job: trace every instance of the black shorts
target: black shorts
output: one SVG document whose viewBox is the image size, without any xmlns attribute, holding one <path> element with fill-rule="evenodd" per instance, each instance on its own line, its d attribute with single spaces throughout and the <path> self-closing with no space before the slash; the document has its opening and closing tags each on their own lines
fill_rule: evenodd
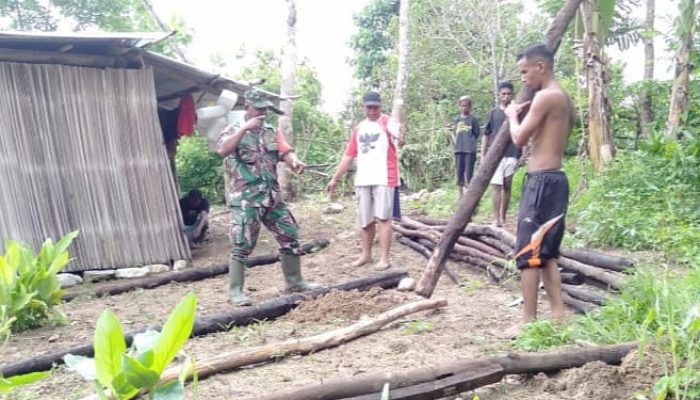
<svg viewBox="0 0 700 400">
<path fill-rule="evenodd" d="M 515 260 L 519 269 L 540 267 L 545 261 L 559 256 L 559 249 L 565 229 L 565 217 L 568 205 L 569 187 L 567 177 L 563 171 L 539 171 L 527 174 L 527 180 L 523 188 L 518 217 L 516 252 Z"/>
</svg>

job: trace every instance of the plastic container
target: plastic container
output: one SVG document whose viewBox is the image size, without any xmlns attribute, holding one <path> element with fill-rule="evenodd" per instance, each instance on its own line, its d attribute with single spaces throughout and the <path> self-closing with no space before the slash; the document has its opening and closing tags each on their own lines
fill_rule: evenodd
<svg viewBox="0 0 700 400">
<path fill-rule="evenodd" d="M 224 116 L 228 111 L 227 107 L 220 105 L 216 105 L 214 106 L 206 107 L 197 109 L 196 113 L 198 120 L 203 120 L 216 118 Z"/>
<path fill-rule="evenodd" d="M 217 101 L 217 104 L 226 107 L 226 110 L 231 110 L 235 105 L 238 99 L 238 95 L 232 91 L 226 90 L 222 90 L 222 91 Z"/>
<path fill-rule="evenodd" d="M 216 151 L 216 147 L 220 134 L 224 128 L 228 126 L 226 118 L 220 117 L 213 120 L 212 124 L 207 128 L 205 132 L 205 136 L 207 137 L 209 150 Z"/>
</svg>

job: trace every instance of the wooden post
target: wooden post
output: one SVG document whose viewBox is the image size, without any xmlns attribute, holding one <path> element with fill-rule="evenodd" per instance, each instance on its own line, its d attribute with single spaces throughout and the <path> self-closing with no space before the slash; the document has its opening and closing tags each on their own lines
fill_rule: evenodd
<svg viewBox="0 0 700 400">
<path fill-rule="evenodd" d="M 506 120 L 489 147 L 487 154 L 483 162 L 459 203 L 458 210 L 451 219 L 423 273 L 417 284 L 415 292 L 424 297 L 432 296 L 440 274 L 444 267 L 447 259 L 457 240 L 464 230 L 471 218 L 505 152 L 506 148 L 511 141 L 509 124 Z M 554 19 L 547 32 L 545 39 L 545 45 L 555 54 L 569 23 L 574 16 L 582 0 L 567 0 Z M 535 93 L 523 86 L 516 99 L 516 103 L 530 101 Z"/>
</svg>

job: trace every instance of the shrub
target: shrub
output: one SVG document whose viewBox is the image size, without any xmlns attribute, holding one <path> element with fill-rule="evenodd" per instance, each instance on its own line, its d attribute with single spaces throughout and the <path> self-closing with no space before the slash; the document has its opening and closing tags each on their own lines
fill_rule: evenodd
<svg viewBox="0 0 700 400">
<path fill-rule="evenodd" d="M 176 160 L 176 167 L 181 193 L 187 193 L 193 189 L 199 189 L 202 193 L 204 197 L 208 199 L 211 204 L 223 204 L 225 191 L 223 173 L 222 160 L 219 155 L 209 150 L 207 138 L 200 136 L 193 136 L 180 138 Z"/>
<path fill-rule="evenodd" d="M 45 241 L 38 255 L 34 254 L 31 248 L 13 241 L 7 242 L 5 255 L 0 257 L 0 335 L 7 334 L 10 328 L 19 331 L 33 328 L 43 325 L 51 317 L 62 318 L 62 314 L 54 307 L 60 304 L 64 292 L 60 286 L 57 275 L 69 262 L 69 255 L 67 249 L 78 234 L 77 230 L 66 235 L 55 244 L 50 238 Z"/>
</svg>

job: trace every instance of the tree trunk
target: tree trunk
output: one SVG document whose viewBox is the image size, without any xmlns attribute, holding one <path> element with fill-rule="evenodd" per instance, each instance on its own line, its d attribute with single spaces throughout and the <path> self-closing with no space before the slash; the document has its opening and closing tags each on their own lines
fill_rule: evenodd
<svg viewBox="0 0 700 400">
<path fill-rule="evenodd" d="M 142 0 L 145 7 L 155 22 L 163 32 L 170 32 L 172 31 L 160 18 L 157 14 L 150 0 Z M 168 43 L 173 51 L 177 54 L 181 61 L 188 63 L 190 62 L 185 55 L 184 51 L 173 37 L 172 35 L 168 37 Z"/>
<path fill-rule="evenodd" d="M 645 139 L 649 138 L 649 126 L 653 120 L 653 111 L 649 85 L 653 82 L 654 68 L 654 36 L 655 0 L 646 0 L 646 7 L 645 30 L 643 37 L 645 61 L 644 70 L 644 83 L 641 90 L 640 101 L 640 124 L 641 136 Z"/>
<path fill-rule="evenodd" d="M 293 123 L 293 101 L 295 81 L 295 76 L 297 60 L 296 37 L 296 25 L 297 19 L 296 4 L 296 0 L 286 0 L 288 4 L 287 33 L 287 40 L 284 49 L 281 68 L 282 70 L 281 97 L 280 108 L 284 113 L 278 120 L 278 127 L 282 132 L 286 140 L 290 145 L 294 146 Z M 280 163 L 278 167 L 278 174 L 280 186 L 286 200 L 292 200 L 295 195 L 293 188 L 291 176 L 292 176 L 291 170 L 284 163 Z"/>
<path fill-rule="evenodd" d="M 416 287 L 415 292 L 425 297 L 431 296 L 449 255 L 459 237 L 463 233 L 484 193 L 511 140 L 509 123 L 506 121 L 493 139 L 486 156 L 460 201 L 457 211 L 451 219 L 423 273 Z M 582 0 L 567 0 L 552 22 L 545 36 L 545 43 L 555 54 L 568 26 Z M 533 92 L 524 87 L 518 94 L 515 102 L 524 102 L 529 101 L 535 96 Z"/>
<path fill-rule="evenodd" d="M 478 359 L 463 359 L 449 363 L 392 372 L 368 373 L 348 378 L 329 379 L 320 384 L 287 390 L 269 395 L 255 397 L 256 400 L 334 400 L 372 393 L 381 392 L 385 383 L 389 383 L 391 388 L 399 388 L 437 380 L 466 371 L 476 370 L 491 364 L 499 365 L 505 374 L 533 374 L 541 372 L 552 372 L 568 368 L 580 367 L 591 361 L 602 361 L 608 364 L 620 364 L 623 358 L 633 349 L 637 347 L 638 343 L 626 343 L 617 345 L 599 346 L 560 350 L 541 353 L 524 353 Z"/>
<path fill-rule="evenodd" d="M 404 105 L 407 86 L 408 72 L 409 39 L 408 35 L 409 27 L 409 14 L 410 0 L 400 0 L 399 19 L 399 28 L 398 59 L 397 78 L 392 108 L 392 117 L 400 123 L 401 131 L 405 132 L 405 121 Z"/>
<path fill-rule="evenodd" d="M 95 297 L 102 297 L 110 295 L 116 295 L 138 289 L 151 289 L 175 282 L 192 282 L 207 279 L 221 275 L 226 274 L 229 268 L 228 263 L 202 268 L 192 268 L 181 271 L 171 272 L 111 283 L 95 288 L 81 288 L 70 290 L 63 296 L 62 300 L 66 302 L 70 301 L 81 295 L 91 295 Z M 250 257 L 246 262 L 246 267 L 251 268 L 256 266 L 265 265 L 276 263 L 280 258 L 279 253 Z M 319 239 L 310 243 L 304 244 L 301 248 L 301 255 L 313 253 L 328 246 L 331 243 L 325 239 Z"/>
<path fill-rule="evenodd" d="M 391 288 L 397 286 L 400 281 L 408 275 L 405 271 L 396 271 L 376 275 L 351 281 L 334 286 L 316 289 L 306 292 L 276 298 L 266 303 L 244 308 L 237 308 L 221 314 L 197 318 L 192 333 L 193 337 L 229 330 L 231 326 L 243 326 L 263 320 L 273 320 L 287 313 L 298 305 L 302 301 L 326 294 L 333 290 L 366 290 L 373 287 Z M 51 369 L 54 364 L 62 364 L 64 356 L 68 354 L 80 355 L 89 357 L 93 356 L 94 352 L 92 341 L 87 343 L 44 355 L 38 355 L 28 359 L 0 365 L 0 376 L 8 377 L 33 372 L 43 371 Z M 161 326 L 157 325 L 134 331 L 125 334 L 127 346 L 131 345 L 135 334 L 149 330 L 161 331 Z"/>
<path fill-rule="evenodd" d="M 666 136 L 675 139 L 679 136 L 679 131 L 688 108 L 689 99 L 688 94 L 690 75 L 690 53 L 692 49 L 695 27 L 695 19 L 696 11 L 695 0 L 681 0 L 679 7 L 680 9 L 680 16 L 677 22 L 677 27 L 680 37 L 677 38 L 679 45 L 676 56 L 676 76 L 673 83 Z"/>
<path fill-rule="evenodd" d="M 203 360 L 197 360 L 196 370 L 198 379 L 202 379 L 214 374 L 228 371 L 245 366 L 275 360 L 290 354 L 305 354 L 334 347 L 358 338 L 378 331 L 388 324 L 398 319 L 414 313 L 446 306 L 448 301 L 440 299 L 441 300 L 420 300 L 402 305 L 370 318 L 364 319 L 352 325 L 313 336 L 300 339 L 292 339 L 281 342 L 219 355 Z M 160 385 L 177 380 L 180 375 L 180 366 L 166 370 L 161 378 Z M 192 378 L 192 371 L 188 371 L 186 379 Z"/>
<path fill-rule="evenodd" d="M 584 0 L 581 6 L 584 28 L 584 52 L 588 90 L 588 110 L 589 150 L 590 157 L 594 170 L 599 171 L 613 159 L 615 151 L 610 125 L 610 106 L 605 92 L 608 79 L 604 53 L 602 47 L 604 39 L 604 26 L 599 13 L 592 0 Z"/>
</svg>

